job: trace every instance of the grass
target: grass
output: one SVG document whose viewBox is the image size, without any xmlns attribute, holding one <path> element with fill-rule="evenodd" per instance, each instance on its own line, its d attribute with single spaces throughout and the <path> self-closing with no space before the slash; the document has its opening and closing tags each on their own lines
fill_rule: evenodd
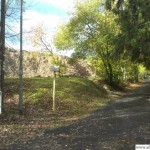
<svg viewBox="0 0 150 150">
<path fill-rule="evenodd" d="M 52 96 L 53 78 L 25 78 L 23 81 L 23 109 L 24 115 L 22 116 L 18 115 L 18 110 L 19 79 L 9 78 L 5 80 L 5 113 L 0 116 L 1 121 L 0 126 L 1 134 L 0 132 L 0 137 L 2 137 L 0 144 L 4 147 L 15 142 L 18 138 L 23 139 L 22 142 L 24 142 L 30 139 L 42 134 L 46 128 L 55 128 L 59 126 L 67 125 L 87 115 L 91 112 L 109 103 L 110 99 L 106 93 L 104 89 L 98 87 L 98 86 L 92 81 L 96 79 L 80 78 L 56 78 L 56 110 L 54 113 L 52 110 Z"/>
<path fill-rule="evenodd" d="M 84 78 L 57 78 L 56 81 L 56 112 L 63 114 L 65 113 L 78 115 L 82 115 L 88 111 L 86 110 L 92 111 L 97 106 L 104 105 L 108 103 L 108 100 L 104 94 L 97 87 L 92 81 Z M 27 109 L 29 105 L 30 106 L 34 107 L 34 109 L 43 110 L 47 110 L 52 111 L 52 95 L 53 79 L 51 78 L 28 78 L 24 79 L 23 87 L 24 99 L 24 109 Z M 6 81 L 7 97 L 12 97 L 16 102 L 18 97 L 18 79 L 7 79 Z"/>
</svg>

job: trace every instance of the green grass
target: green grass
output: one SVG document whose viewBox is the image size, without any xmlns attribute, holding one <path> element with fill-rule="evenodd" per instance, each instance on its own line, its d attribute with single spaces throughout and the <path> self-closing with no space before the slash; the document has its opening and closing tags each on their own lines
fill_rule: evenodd
<svg viewBox="0 0 150 150">
<path fill-rule="evenodd" d="M 66 113 L 69 115 L 80 115 L 84 114 L 108 103 L 109 101 L 102 91 L 101 92 L 90 78 L 90 80 L 86 78 L 65 78 L 61 77 L 63 78 L 56 78 L 56 112 L 58 112 L 61 114 Z M 24 102 L 24 106 L 26 109 L 29 105 L 33 107 L 37 110 L 47 110 L 52 111 L 52 95 L 53 79 L 51 78 L 27 78 L 23 79 L 23 86 Z M 16 79 L 9 78 L 5 80 L 7 96 L 10 96 L 14 98 L 18 94 L 19 90 L 18 91 L 19 85 L 19 81 L 20 80 Z"/>
</svg>

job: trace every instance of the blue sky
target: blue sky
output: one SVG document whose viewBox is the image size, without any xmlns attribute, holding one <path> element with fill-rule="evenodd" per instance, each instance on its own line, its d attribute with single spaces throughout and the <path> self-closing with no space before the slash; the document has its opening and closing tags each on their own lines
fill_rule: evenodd
<svg viewBox="0 0 150 150">
<path fill-rule="evenodd" d="M 63 9 L 56 6 L 51 5 L 46 3 L 42 3 L 42 2 L 38 4 L 33 7 L 32 10 L 35 11 L 39 12 L 43 14 L 52 14 L 57 15 L 61 17 L 67 17 L 67 12 Z"/>
<path fill-rule="evenodd" d="M 25 0 L 27 5 L 31 4 L 32 7 L 29 8 L 29 10 L 40 14 L 47 15 L 51 15 L 52 17 L 52 15 L 62 18 L 67 18 L 68 16 L 67 12 L 71 10 L 73 7 L 73 5 L 76 0 Z"/>
</svg>

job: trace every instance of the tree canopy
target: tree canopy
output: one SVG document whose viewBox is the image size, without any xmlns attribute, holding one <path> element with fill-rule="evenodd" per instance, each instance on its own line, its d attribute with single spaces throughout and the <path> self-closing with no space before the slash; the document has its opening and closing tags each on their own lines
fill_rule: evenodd
<svg viewBox="0 0 150 150">
<path fill-rule="evenodd" d="M 121 27 L 121 32 L 119 36 L 121 38 L 117 41 L 119 42 L 118 45 L 121 41 L 122 45 L 122 51 L 126 51 L 127 55 L 131 55 L 133 61 L 142 62 L 144 63 L 147 68 L 150 68 L 150 15 L 149 17 L 150 11 L 150 1 L 146 0 L 133 0 L 135 1 L 129 0 L 118 0 L 115 5 L 115 1 L 113 0 L 106 0 L 106 5 L 105 5 L 107 9 L 112 11 L 112 12 L 118 16 L 118 20 L 117 21 L 118 23 Z"/>
<path fill-rule="evenodd" d="M 149 16 L 147 15 L 149 2 L 143 2 L 142 4 L 137 0 L 133 3 L 129 0 L 125 1 L 121 1 L 107 0 L 106 1 L 100 0 L 85 0 L 81 2 L 77 2 L 75 6 L 75 10 L 71 13 L 71 17 L 69 21 L 65 24 L 59 27 L 59 29 L 55 36 L 54 40 L 56 48 L 60 50 L 67 50 L 74 49 L 76 55 L 92 62 L 92 65 L 96 66 L 95 70 L 101 70 L 101 75 L 104 74 L 106 80 L 111 84 L 117 81 L 125 79 L 128 76 L 132 77 L 137 80 L 139 71 L 138 68 L 139 64 L 141 63 L 147 67 L 150 67 L 150 63 L 149 34 Z M 99 66 L 95 64 L 101 65 Z M 102 69 L 98 69 L 101 67 Z"/>
<path fill-rule="evenodd" d="M 81 55 L 87 57 L 99 57 L 102 61 L 105 71 L 110 82 L 112 82 L 113 78 L 112 67 L 111 65 L 112 55 L 114 49 L 114 45 L 113 43 L 115 35 L 117 35 L 119 30 L 119 28 L 115 22 L 114 23 L 115 16 L 110 12 L 105 12 L 105 14 L 101 12 L 102 7 L 101 2 L 97 0 L 98 1 L 86 1 L 83 3 L 78 3 L 76 6 L 74 14 L 72 14 L 73 16 L 70 20 L 66 25 L 60 27 L 58 34 L 55 37 L 55 44 L 58 49 L 75 49 L 76 52 Z"/>
</svg>

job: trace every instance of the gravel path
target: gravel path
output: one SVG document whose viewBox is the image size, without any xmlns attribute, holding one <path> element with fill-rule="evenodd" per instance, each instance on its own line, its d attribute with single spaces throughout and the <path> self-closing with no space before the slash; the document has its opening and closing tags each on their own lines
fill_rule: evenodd
<svg viewBox="0 0 150 150">
<path fill-rule="evenodd" d="M 9 147 L 7 150 L 15 150 L 19 149 L 26 150 L 135 150 L 135 144 L 150 144 L 150 81 L 147 80 L 144 84 L 137 89 L 132 91 L 122 98 L 113 103 L 108 106 L 94 112 L 87 117 L 82 119 L 75 123 L 66 127 L 63 127 L 52 130 L 46 130 L 43 135 L 23 145 L 21 145 L 18 143 Z"/>
</svg>

